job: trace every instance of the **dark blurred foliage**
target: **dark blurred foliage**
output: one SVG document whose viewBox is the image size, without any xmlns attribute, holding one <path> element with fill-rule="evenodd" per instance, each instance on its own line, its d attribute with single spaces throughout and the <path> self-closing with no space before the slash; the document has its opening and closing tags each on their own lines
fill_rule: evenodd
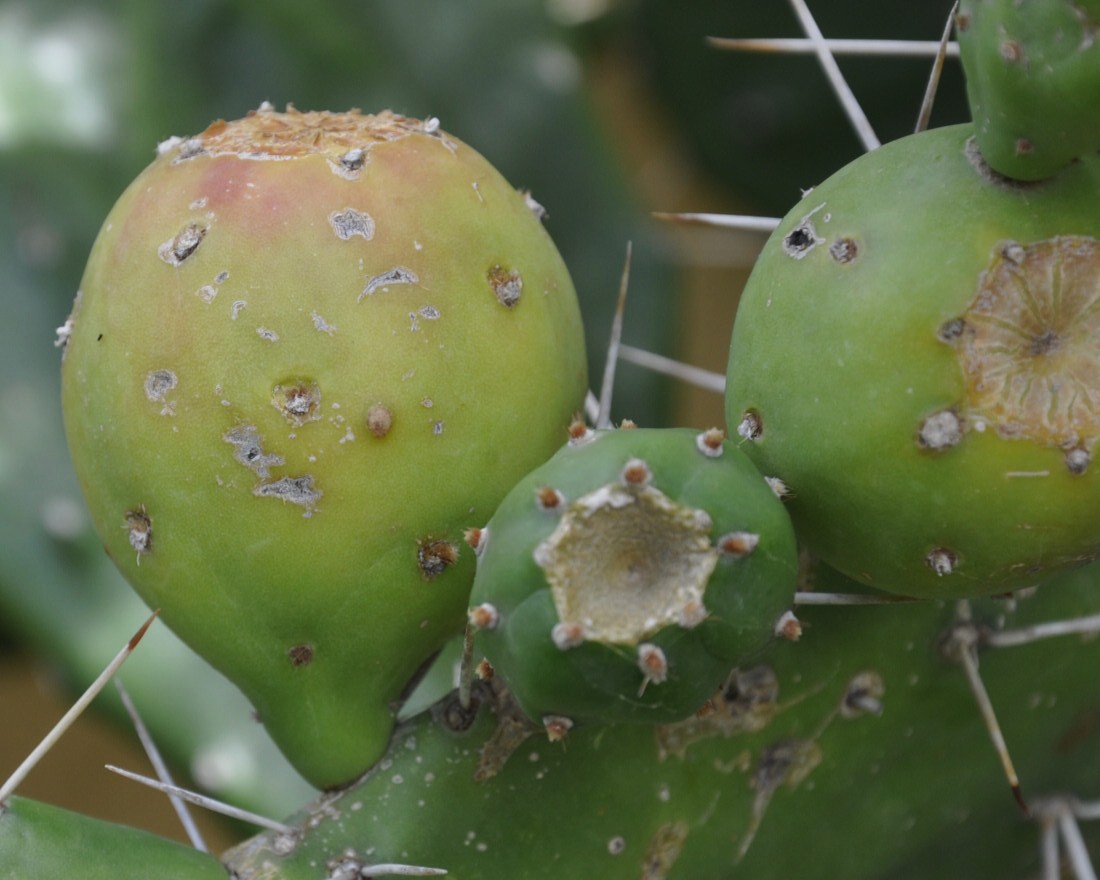
<svg viewBox="0 0 1100 880">
<path fill-rule="evenodd" d="M 797 37 L 803 35 L 789 2 L 747 0 L 639 0 L 629 25 L 641 68 L 646 71 L 648 87 L 667 106 L 697 161 L 719 182 L 763 213 L 781 215 L 800 198 L 799 188 L 808 189 L 863 152 L 814 56 L 766 55 L 724 51 L 704 46 L 704 37 Z M 931 66 L 929 58 L 840 57 L 837 62 L 882 142 L 913 132 Z M 940 40 L 952 1 L 881 0 L 873 3 L 854 3 L 847 0 L 811 0 L 812 13 L 825 36 L 835 38 Z M 933 127 L 969 119 L 960 66 L 951 60 L 946 65 L 932 118 Z"/>
</svg>

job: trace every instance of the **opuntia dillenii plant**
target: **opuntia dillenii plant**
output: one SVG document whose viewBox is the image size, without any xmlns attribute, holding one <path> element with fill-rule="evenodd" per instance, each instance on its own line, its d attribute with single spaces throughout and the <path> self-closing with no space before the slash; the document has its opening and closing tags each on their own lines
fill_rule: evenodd
<svg viewBox="0 0 1100 880">
<path fill-rule="evenodd" d="M 926 132 L 874 150 L 804 196 L 766 244 L 736 317 L 727 387 L 728 430 L 593 428 L 567 418 L 583 387 L 576 316 L 565 275 L 524 201 L 430 121 L 265 111 L 170 148 L 120 201 L 94 252 L 63 367 L 71 438 L 107 548 L 147 598 L 244 686 L 293 758 L 323 785 L 367 771 L 216 859 L 14 796 L 0 803 L 0 880 L 43 876 L 354 880 L 398 874 L 475 880 L 597 876 L 614 880 L 1013 878 L 1095 877 L 1077 820 L 1100 816 L 1096 675 L 1100 625 L 1098 489 L 1100 232 L 1100 158 L 1085 155 L 1041 184 L 1016 182 L 988 165 L 969 125 Z M 448 634 L 454 634 L 406 706 L 432 704 L 390 731 L 390 708 Z"/>
<path fill-rule="evenodd" d="M 479 555 L 469 618 L 477 633 L 475 658 L 482 653 L 529 718 L 558 738 L 579 722 L 676 722 L 699 710 L 732 669 L 773 640 L 792 604 L 797 570 L 797 551 L 789 517 L 777 497 L 743 453 L 717 430 L 627 428 L 592 431 L 580 426 L 574 438 L 552 459 L 516 484 L 487 525 L 470 535 Z"/>
<path fill-rule="evenodd" d="M 1100 43 L 1096 42 L 1100 5 L 1096 0 L 961 0 L 956 18 L 959 43 L 976 140 L 987 163 L 998 172 L 1016 180 L 1037 180 L 1050 176 L 1079 157 L 1100 150 Z"/>
<path fill-rule="evenodd" d="M 916 596 L 962 597 L 1003 592 L 1035 584 L 1050 572 L 1083 564 L 1100 551 L 1100 479 L 1091 458 L 1100 433 L 1097 299 L 1100 295 L 1100 160 L 1086 157 L 1040 186 L 1008 182 L 982 162 L 969 125 L 922 132 L 869 152 L 814 189 L 782 220 L 757 261 L 738 310 L 728 366 L 727 419 L 757 466 L 789 487 L 789 507 L 801 539 L 828 563 L 870 586 Z"/>
<path fill-rule="evenodd" d="M 244 690 L 278 744 L 308 780 L 322 788 L 347 782 L 380 757 L 404 691 L 417 671 L 464 622 L 474 556 L 460 548 L 464 526 L 487 519 L 512 483 L 558 448 L 586 387 L 582 329 L 572 283 L 529 195 L 512 188 L 483 158 L 437 125 L 390 114 L 277 112 L 266 106 L 241 121 L 215 123 L 197 137 L 169 142 L 114 206 L 94 247 L 67 331 L 63 370 L 66 427 L 77 471 L 102 540 L 123 573 L 165 622 Z"/>
</svg>

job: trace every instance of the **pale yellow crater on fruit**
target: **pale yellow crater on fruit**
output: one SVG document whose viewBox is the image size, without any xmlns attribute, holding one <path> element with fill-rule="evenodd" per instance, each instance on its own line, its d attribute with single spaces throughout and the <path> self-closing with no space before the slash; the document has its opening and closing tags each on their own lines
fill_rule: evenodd
<svg viewBox="0 0 1100 880">
<path fill-rule="evenodd" d="M 985 422 L 1003 436 L 1031 440 L 1043 445 L 1061 447 L 1092 444 L 1100 435 L 1100 242 L 1090 237 L 1061 236 L 1028 244 L 1005 242 L 996 249 L 990 267 L 982 274 L 977 295 L 962 317 L 964 329 L 955 344 L 966 381 L 970 424 Z"/>
<path fill-rule="evenodd" d="M 373 145 L 390 141 L 412 134 L 433 134 L 442 137 L 437 119 L 419 120 L 386 111 L 375 114 L 364 114 L 355 110 L 344 112 L 314 111 L 302 112 L 289 105 L 285 112 L 276 112 L 268 104 L 240 119 L 232 121 L 216 120 L 204 132 L 185 145 L 184 153 L 203 152 L 210 155 L 232 155 L 245 158 L 274 159 L 321 155 L 352 168 L 363 161 L 365 151 Z"/>
<path fill-rule="evenodd" d="M 705 589 L 720 555 L 710 540 L 711 518 L 702 510 L 680 505 L 652 486 L 632 487 L 610 483 L 570 503 L 553 533 L 535 549 L 535 561 L 544 569 L 560 621 L 581 626 L 586 640 L 615 644 L 636 644 L 670 624 L 691 625 L 699 622 Z"/>
</svg>

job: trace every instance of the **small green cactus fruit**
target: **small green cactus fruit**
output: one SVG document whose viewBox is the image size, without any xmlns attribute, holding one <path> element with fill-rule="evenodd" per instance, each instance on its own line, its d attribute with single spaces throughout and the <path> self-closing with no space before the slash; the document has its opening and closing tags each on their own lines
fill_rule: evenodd
<svg viewBox="0 0 1100 880">
<path fill-rule="evenodd" d="M 1080 156 L 1096 152 L 1100 147 L 1100 7 L 1098 0 L 961 0 L 956 20 L 961 59 L 966 76 L 968 97 L 979 149 L 991 168 L 1017 180 L 1038 180 L 1054 174 Z"/>
<path fill-rule="evenodd" d="M 974 149 L 971 126 L 955 126 L 903 138 L 861 157 L 809 193 L 783 220 L 765 246 L 746 287 L 735 322 L 727 378 L 726 414 L 731 429 L 760 469 L 789 487 L 788 506 L 800 538 L 825 561 L 866 585 L 918 597 L 960 597 L 996 593 L 1034 584 L 1055 570 L 1077 566 L 1100 552 L 1100 475 L 1092 460 L 1100 429 L 1100 161 L 1088 157 L 1042 185 L 1012 185 L 988 170 Z"/>
<path fill-rule="evenodd" d="M 686 429 L 624 429 L 593 432 L 582 427 L 560 452 L 521 481 L 503 502 L 486 527 L 469 536 L 479 555 L 469 620 L 477 630 L 476 646 L 531 720 L 544 724 L 552 739 L 563 735 L 574 723 L 632 721 L 660 723 L 681 719 L 700 709 L 736 665 L 768 643 L 789 619 L 797 571 L 795 540 L 787 512 L 749 460 L 717 430 L 701 433 Z"/>
<path fill-rule="evenodd" d="M 308 780 L 324 788 L 344 783 L 366 769 L 384 749 L 403 690 L 440 644 L 464 626 L 474 556 L 458 549 L 469 517 L 488 516 L 517 479 L 555 452 L 587 387 L 581 323 L 571 281 L 528 196 L 513 189 L 481 156 L 428 121 L 381 115 L 277 112 L 266 106 L 241 121 L 214 124 L 198 137 L 168 144 L 114 206 L 94 247 L 73 314 L 64 330 L 63 397 L 68 440 L 95 522 L 108 551 L 144 599 L 194 648 L 241 687 L 280 746 Z"/>
</svg>

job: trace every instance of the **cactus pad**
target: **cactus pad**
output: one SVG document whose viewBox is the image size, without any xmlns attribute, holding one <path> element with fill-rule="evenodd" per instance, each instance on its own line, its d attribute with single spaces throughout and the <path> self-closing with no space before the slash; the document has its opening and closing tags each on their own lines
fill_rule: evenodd
<svg viewBox="0 0 1100 880">
<path fill-rule="evenodd" d="M 473 570 L 472 555 L 458 550 L 469 517 L 487 517 L 514 481 L 554 452 L 586 387 L 582 332 L 574 290 L 564 265 L 524 194 L 513 189 L 481 156 L 428 121 L 381 115 L 277 112 L 266 106 L 241 121 L 216 123 L 196 138 L 170 141 L 116 204 L 94 247 L 68 329 L 62 376 L 66 427 L 77 470 L 106 549 L 146 601 L 188 642 L 242 688 L 281 747 L 309 780 L 321 787 L 344 783 L 368 767 L 384 748 L 404 687 L 444 640 L 462 627 Z"/>
<path fill-rule="evenodd" d="M 792 602 L 797 565 L 793 533 L 785 510 L 750 462 L 717 431 L 700 433 L 686 429 L 622 429 L 590 432 L 576 439 L 518 484 L 477 537 L 478 563 L 470 619 L 479 631 L 477 645 L 531 720 L 553 726 L 583 721 L 668 721 L 680 719 L 700 708 L 733 666 L 774 638 L 776 624 Z"/>
</svg>

